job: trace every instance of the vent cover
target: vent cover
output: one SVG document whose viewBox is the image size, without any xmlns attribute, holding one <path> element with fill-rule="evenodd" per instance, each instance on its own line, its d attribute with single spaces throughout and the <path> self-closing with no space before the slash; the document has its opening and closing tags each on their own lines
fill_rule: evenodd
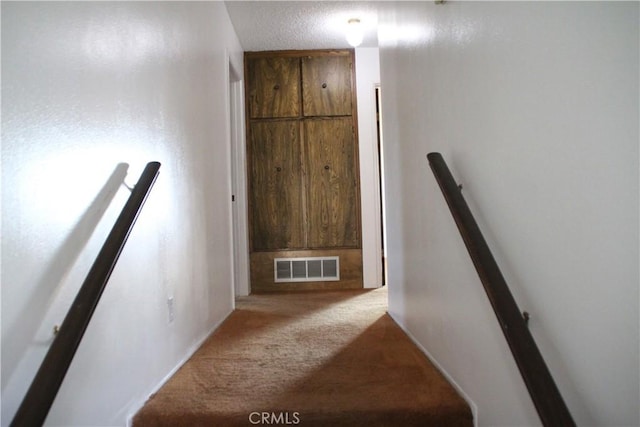
<svg viewBox="0 0 640 427">
<path fill-rule="evenodd" d="M 332 256 L 330 257 L 287 258 L 278 258 L 274 259 L 274 278 L 275 282 L 298 282 L 321 281 L 340 281 L 339 256 Z"/>
</svg>

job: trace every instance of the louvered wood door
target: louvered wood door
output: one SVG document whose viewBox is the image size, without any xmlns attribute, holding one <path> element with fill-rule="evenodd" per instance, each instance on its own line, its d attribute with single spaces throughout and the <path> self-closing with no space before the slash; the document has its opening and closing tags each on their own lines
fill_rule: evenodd
<svg viewBox="0 0 640 427">
<path fill-rule="evenodd" d="M 324 116 L 346 116 L 352 114 L 352 56 L 308 56 L 302 58 L 302 73 L 303 115 L 307 117 Z"/>
<path fill-rule="evenodd" d="M 298 117 L 300 113 L 300 67 L 298 58 L 280 57 L 259 57 L 248 59 L 247 68 L 248 74 L 248 81 L 249 113 L 251 118 L 279 118 Z"/>
<path fill-rule="evenodd" d="M 307 188 L 308 248 L 359 247 L 359 222 L 356 149 L 353 121 L 351 117 L 305 120 L 304 125 L 304 134 L 306 157 L 306 173 L 308 177 Z"/>
<path fill-rule="evenodd" d="M 301 170 L 301 157 L 299 131 L 299 122 L 295 120 L 285 120 L 283 121 L 260 121 L 251 123 L 250 156 L 250 197 L 252 233 L 251 237 L 253 250 L 291 249 L 304 247 Z"/>
</svg>

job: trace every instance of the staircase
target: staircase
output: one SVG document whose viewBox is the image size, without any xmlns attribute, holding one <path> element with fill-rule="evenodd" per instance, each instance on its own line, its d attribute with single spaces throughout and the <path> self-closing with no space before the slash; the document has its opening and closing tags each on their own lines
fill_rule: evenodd
<svg viewBox="0 0 640 427">
<path fill-rule="evenodd" d="M 473 426 L 473 419 L 468 405 L 386 313 L 387 299 L 386 288 L 368 291 L 343 291 L 265 294 L 238 298 L 237 308 L 193 356 L 145 405 L 134 418 L 133 427 L 162 426 L 225 426 L 279 425 L 322 426 Z"/>
</svg>

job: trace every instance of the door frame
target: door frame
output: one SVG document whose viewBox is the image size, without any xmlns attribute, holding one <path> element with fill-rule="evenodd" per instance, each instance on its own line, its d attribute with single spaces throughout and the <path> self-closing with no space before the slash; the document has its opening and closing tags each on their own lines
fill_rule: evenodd
<svg viewBox="0 0 640 427">
<path fill-rule="evenodd" d="M 232 242 L 233 274 L 233 288 L 236 296 L 245 296 L 250 293 L 248 221 L 247 215 L 246 160 L 245 131 L 244 102 L 244 82 L 241 74 L 228 59 L 228 83 L 229 87 L 228 106 L 230 152 L 230 159 L 232 206 Z"/>
<path fill-rule="evenodd" d="M 378 128 L 376 112 L 376 87 L 380 87 L 379 52 L 378 48 L 355 48 L 356 70 L 356 80 L 358 107 L 358 125 L 360 169 L 362 234 L 363 282 L 365 288 L 376 288 L 385 285 L 383 265 L 383 241 L 382 230 L 384 226 L 381 213 L 382 209 L 380 173 L 380 153 L 378 149 Z"/>
</svg>

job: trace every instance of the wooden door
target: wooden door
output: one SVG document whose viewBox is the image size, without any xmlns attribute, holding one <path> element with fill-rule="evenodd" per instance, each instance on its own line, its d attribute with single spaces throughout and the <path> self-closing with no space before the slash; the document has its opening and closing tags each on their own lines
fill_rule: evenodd
<svg viewBox="0 0 640 427">
<path fill-rule="evenodd" d="M 326 116 L 346 116 L 352 114 L 352 56 L 310 56 L 302 58 L 302 77 L 303 113 L 305 117 Z"/>
<path fill-rule="evenodd" d="M 359 247 L 359 195 L 357 183 L 358 175 L 356 157 L 356 146 L 352 117 L 305 120 L 304 125 L 305 148 L 307 160 L 306 164 L 308 180 L 307 190 L 308 248 L 328 248 L 332 247 L 353 248 Z"/>
<path fill-rule="evenodd" d="M 259 57 L 247 59 L 248 83 L 249 113 L 251 118 L 275 118 L 296 117 L 300 116 L 300 70 L 298 58 L 282 57 Z"/>
<path fill-rule="evenodd" d="M 304 247 L 304 233 L 303 226 L 301 157 L 299 131 L 299 122 L 295 120 L 286 120 L 282 121 L 260 121 L 251 123 L 250 142 L 250 189 L 251 233 L 252 249 L 256 251 L 300 248 Z"/>
</svg>

